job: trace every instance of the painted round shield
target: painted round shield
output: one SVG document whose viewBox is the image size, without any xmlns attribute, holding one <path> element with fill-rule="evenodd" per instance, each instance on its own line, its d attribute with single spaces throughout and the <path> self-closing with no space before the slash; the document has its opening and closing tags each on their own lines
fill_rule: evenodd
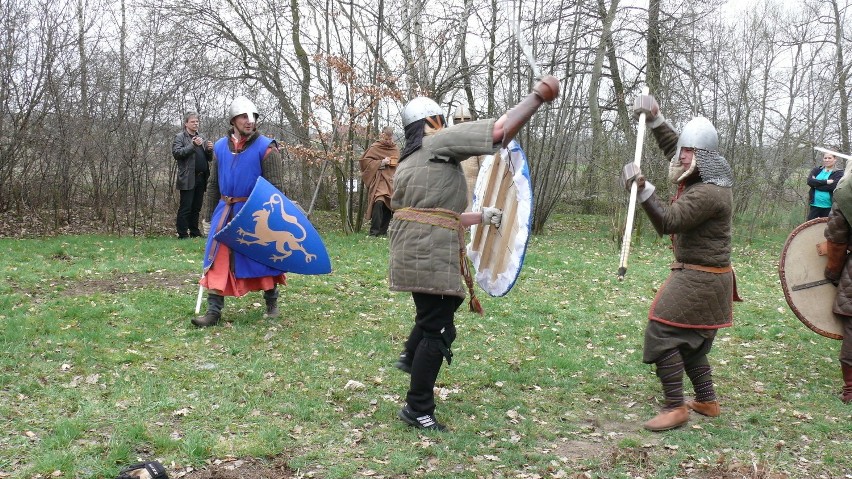
<svg viewBox="0 0 852 479">
<path fill-rule="evenodd" d="M 809 328 L 820 335 L 834 339 L 842 339 L 842 325 L 832 311 L 837 287 L 823 276 L 828 257 L 821 253 L 820 244 L 825 243 L 824 232 L 828 218 L 818 218 L 804 223 L 793 230 L 784 244 L 779 263 L 779 277 L 786 301 L 797 318 Z"/>
<path fill-rule="evenodd" d="M 525 154 L 517 142 L 513 141 L 494 155 L 485 157 L 478 176 L 473 198 L 472 211 L 479 211 L 484 207 L 496 207 L 503 211 L 502 221 L 500 227 L 477 225 L 471 226 L 471 239 L 467 246 L 467 251 L 476 271 L 475 279 L 478 285 L 491 296 L 505 296 L 514 285 L 521 271 L 530 234 L 532 218 L 532 191 L 529 170 Z"/>
</svg>

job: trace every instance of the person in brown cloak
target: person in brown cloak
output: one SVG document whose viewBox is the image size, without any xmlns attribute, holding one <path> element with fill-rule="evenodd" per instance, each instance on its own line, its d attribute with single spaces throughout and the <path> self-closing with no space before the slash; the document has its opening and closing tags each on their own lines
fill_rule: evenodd
<svg viewBox="0 0 852 479">
<path fill-rule="evenodd" d="M 677 192 L 671 204 L 665 204 L 656 196 L 654 185 L 648 182 L 634 163 L 625 164 L 622 178 L 628 191 L 633 181 L 637 182 L 638 199 L 658 234 L 671 234 L 675 260 L 670 266 L 671 272 L 657 293 L 652 303 L 645 332 L 643 362 L 656 365 L 656 373 L 662 385 L 664 400 L 662 411 L 643 425 L 650 431 L 663 431 L 679 427 L 689 421 L 690 410 L 709 417 L 720 416 L 721 410 L 715 391 L 708 358 L 717 330 L 733 325 L 733 301 L 738 300 L 731 260 L 733 171 L 727 161 L 718 153 L 718 136 L 715 128 L 707 118 L 697 117 L 688 122 L 679 135 L 665 119 L 652 95 L 639 95 L 634 105 L 634 114 L 644 113 L 659 147 L 670 160 L 668 180 L 677 185 Z M 694 387 L 694 400 L 684 402 L 683 385 L 684 371 Z"/>
<path fill-rule="evenodd" d="M 365 152 L 359 161 L 361 172 L 362 182 L 367 189 L 367 206 L 365 218 L 372 220 L 368 236 L 385 236 L 393 213 L 390 207 L 391 197 L 393 193 L 393 177 L 400 154 L 398 148 L 393 139 L 394 131 L 392 127 L 385 127 L 382 131 L 380 139 L 372 144 Z"/>
</svg>

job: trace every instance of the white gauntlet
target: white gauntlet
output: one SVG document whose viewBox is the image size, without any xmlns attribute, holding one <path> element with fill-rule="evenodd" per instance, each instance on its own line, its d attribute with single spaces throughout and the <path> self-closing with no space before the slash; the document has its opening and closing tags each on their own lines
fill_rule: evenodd
<svg viewBox="0 0 852 479">
<path fill-rule="evenodd" d="M 482 225 L 491 225 L 497 228 L 499 228 L 501 224 L 503 211 L 499 209 L 491 207 L 484 207 L 482 210 Z"/>
</svg>

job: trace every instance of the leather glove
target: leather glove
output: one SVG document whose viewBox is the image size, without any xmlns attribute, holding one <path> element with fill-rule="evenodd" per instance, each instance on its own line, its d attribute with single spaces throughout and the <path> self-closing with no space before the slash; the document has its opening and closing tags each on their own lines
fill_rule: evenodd
<svg viewBox="0 0 852 479">
<path fill-rule="evenodd" d="M 826 241 L 827 253 L 827 263 L 824 270 L 824 275 L 826 279 L 830 280 L 836 285 L 840 278 L 846 261 L 848 244 L 844 243 L 838 243 L 830 241 Z"/>
<path fill-rule="evenodd" d="M 641 170 L 635 163 L 631 162 L 624 166 L 622 173 L 622 182 L 627 190 L 630 191 L 632 183 L 635 181 L 637 185 L 637 197 L 641 204 L 648 200 L 655 191 L 655 186 L 642 175 Z"/>
<path fill-rule="evenodd" d="M 484 207 L 482 210 L 482 225 L 491 225 L 497 228 L 501 226 L 503 212 L 500 209 L 491 207 Z"/>
<path fill-rule="evenodd" d="M 655 128 L 661 125 L 665 120 L 660 111 L 658 103 L 652 95 L 638 95 L 634 101 L 633 110 L 634 116 L 638 119 L 639 115 L 643 113 L 646 115 L 645 118 L 646 124 L 652 128 Z"/>
</svg>

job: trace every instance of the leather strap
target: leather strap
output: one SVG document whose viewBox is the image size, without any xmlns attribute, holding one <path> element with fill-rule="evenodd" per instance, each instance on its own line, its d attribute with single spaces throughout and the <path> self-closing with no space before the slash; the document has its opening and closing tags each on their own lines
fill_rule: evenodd
<svg viewBox="0 0 852 479">
<path fill-rule="evenodd" d="M 221 195 L 221 199 L 228 205 L 232 205 L 236 203 L 245 202 L 248 200 L 248 197 L 234 197 L 223 195 Z"/>
<path fill-rule="evenodd" d="M 721 274 L 733 271 L 732 266 L 720 267 L 714 267 L 699 265 L 685 263 L 679 262 L 674 262 L 670 265 L 670 269 L 685 269 L 701 271 L 718 274 Z"/>
</svg>

